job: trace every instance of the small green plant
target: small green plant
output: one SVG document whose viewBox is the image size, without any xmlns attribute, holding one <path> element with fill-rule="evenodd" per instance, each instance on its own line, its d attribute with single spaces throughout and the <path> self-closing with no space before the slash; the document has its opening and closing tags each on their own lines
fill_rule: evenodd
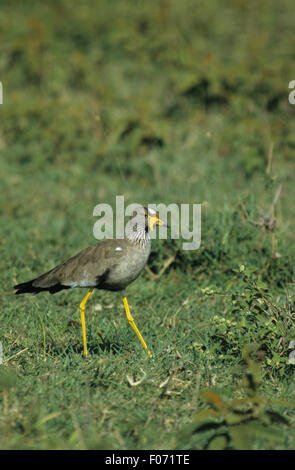
<svg viewBox="0 0 295 470">
<path fill-rule="evenodd" d="M 235 360 L 245 345 L 249 343 L 259 343 L 265 366 L 272 372 L 280 376 L 293 374 L 293 367 L 289 360 L 289 344 L 295 337 L 294 317 L 295 313 L 294 302 L 288 296 L 284 302 L 273 299 L 273 295 L 266 282 L 256 272 L 255 268 L 248 268 L 243 265 L 236 271 L 238 280 L 235 285 L 231 284 L 224 294 L 218 289 L 203 289 L 203 296 L 223 295 L 225 307 L 223 314 L 213 316 L 214 333 L 211 338 L 214 343 L 214 352 L 218 352 L 219 359 L 228 360 Z M 195 342 L 194 347 L 203 355 L 209 355 L 212 360 L 211 348 L 206 348 L 199 342 Z"/>
<path fill-rule="evenodd" d="M 229 402 L 222 399 L 220 395 L 209 389 L 205 390 L 201 392 L 201 399 L 210 406 L 200 411 L 195 417 L 193 425 L 192 436 L 201 435 L 206 435 L 204 447 L 211 450 L 234 449 L 240 450 L 253 449 L 258 440 L 262 440 L 267 441 L 269 447 L 273 447 L 282 441 L 283 437 L 279 426 L 288 426 L 289 422 L 281 413 L 272 409 L 275 404 L 282 407 L 295 406 L 295 403 L 290 402 L 283 400 L 269 400 L 262 395 L 259 391 L 259 387 L 262 381 L 259 369 L 256 362 L 251 357 L 251 353 L 258 351 L 259 347 L 256 345 L 249 345 L 244 348 L 242 353 L 246 364 L 246 372 L 243 380 L 243 384 L 246 391 L 246 396 L 242 398 L 233 399 Z"/>
</svg>

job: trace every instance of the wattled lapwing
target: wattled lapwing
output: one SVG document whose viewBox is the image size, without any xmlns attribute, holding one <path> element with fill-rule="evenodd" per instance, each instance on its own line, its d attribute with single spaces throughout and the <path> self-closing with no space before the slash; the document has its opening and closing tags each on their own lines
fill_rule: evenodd
<svg viewBox="0 0 295 470">
<path fill-rule="evenodd" d="M 166 225 L 159 217 L 155 211 L 139 206 L 133 213 L 127 225 L 124 239 L 107 239 L 88 247 L 69 259 L 65 262 L 33 280 L 14 286 L 17 294 L 31 293 L 35 294 L 45 291 L 54 294 L 64 289 L 86 287 L 90 289 L 80 304 L 80 311 L 83 339 L 83 354 L 87 357 L 86 329 L 85 324 L 85 305 L 95 289 L 121 292 L 127 319 L 150 357 L 152 356 L 131 315 L 125 292 L 125 288 L 137 278 L 146 265 L 150 253 L 151 245 L 149 231 L 154 229 L 156 225 Z"/>
</svg>

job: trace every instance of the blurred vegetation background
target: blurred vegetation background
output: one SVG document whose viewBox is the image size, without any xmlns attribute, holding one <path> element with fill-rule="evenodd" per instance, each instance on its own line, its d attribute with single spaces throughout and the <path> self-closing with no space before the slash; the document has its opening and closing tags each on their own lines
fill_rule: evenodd
<svg viewBox="0 0 295 470">
<path fill-rule="evenodd" d="M 11 0 L 0 5 L 0 79 L 3 85 L 3 102 L 0 113 L 1 318 L 1 339 L 9 368 L 16 369 L 19 381 L 8 398 L 3 395 L 5 437 L 1 447 L 85 447 L 143 448 L 156 446 L 177 447 L 179 430 L 201 406 L 194 388 L 214 385 L 233 394 L 228 377 L 235 377 L 231 368 L 243 362 L 241 349 L 247 341 L 260 343 L 267 396 L 294 394 L 294 366 L 288 363 L 288 344 L 294 337 L 294 196 L 295 107 L 288 102 L 288 84 L 294 77 L 294 8 L 291 0 L 225 1 L 162 0 L 157 2 L 110 0 L 91 1 L 59 0 L 44 2 Z M 90 368 L 82 363 L 79 328 L 68 329 L 69 318 L 78 319 L 77 305 L 83 293 L 78 291 L 54 296 L 14 298 L 12 285 L 39 275 L 95 241 L 93 234 L 93 207 L 102 201 L 115 206 L 115 195 L 124 195 L 126 203 L 202 203 L 202 242 L 199 251 L 182 252 L 180 240 L 154 241 L 148 272 L 130 288 L 139 325 L 146 325 L 146 335 L 158 351 L 158 366 L 149 366 L 139 354 L 111 369 L 112 349 L 96 351 L 100 327 L 111 344 L 117 341 L 113 326 L 119 322 L 120 345 L 137 346 L 125 319 L 114 310 L 111 319 L 93 305 L 89 309 L 89 339 L 93 355 L 105 355 L 109 361 Z M 129 418 L 115 415 L 114 403 L 121 407 L 131 392 L 123 379 L 131 366 L 149 369 L 151 383 L 162 383 L 171 369 L 184 387 L 169 405 L 154 396 L 152 385 L 133 398 Z M 76 410 L 83 406 L 84 389 L 92 372 L 94 385 L 104 367 L 110 367 L 98 406 L 95 386 L 88 392 L 87 419 Z M 48 400 L 47 371 L 50 363 L 57 367 L 55 393 L 62 382 L 62 395 Z M 82 390 L 78 399 L 72 382 L 65 400 L 66 361 L 72 361 L 67 365 Z M 152 414 L 138 413 L 140 399 L 153 403 Z M 37 390 L 45 396 L 34 415 L 27 412 L 34 408 Z M 276 447 L 276 442 L 256 441 L 256 448 Z M 108 294 L 96 297 L 106 306 L 115 300 Z M 286 432 L 281 447 L 290 448 L 291 432 Z M 60 407 L 68 400 L 70 412 L 69 419 Z M 97 426 L 97 418 L 101 413 L 108 426 Z M 186 445 L 204 449 L 205 441 L 191 443 Z M 181 356 L 183 368 L 174 366 Z M 105 444 L 106 428 L 111 439 Z M 228 330 L 235 336 L 228 341 Z M 199 333 L 199 321 L 205 334 Z M 188 368 L 195 378 L 186 375 Z"/>
</svg>

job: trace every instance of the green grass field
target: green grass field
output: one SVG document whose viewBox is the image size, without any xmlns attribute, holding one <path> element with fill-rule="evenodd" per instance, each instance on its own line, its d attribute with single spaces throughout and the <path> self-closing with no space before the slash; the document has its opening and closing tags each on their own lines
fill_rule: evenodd
<svg viewBox="0 0 295 470">
<path fill-rule="evenodd" d="M 4 352 L 0 369 L 0 449 L 295 449 L 295 366 L 289 361 L 289 343 L 295 339 L 295 306 L 294 283 L 295 235 L 294 135 L 295 107 L 288 102 L 288 83 L 294 79 L 293 3 L 289 0 L 205 2 L 168 0 L 156 2 L 118 0 L 93 2 L 68 0 L 41 2 L 30 0 L 23 2 L 11 1 L 0 8 L 0 80 L 3 86 L 3 103 L 0 107 L 0 247 L 1 251 L 0 340 Z M 124 195 L 126 203 L 202 203 L 202 243 L 197 251 L 182 251 L 182 240 L 155 240 L 148 268 L 127 291 L 132 314 L 155 358 L 149 360 L 125 317 L 120 296 L 107 292 L 96 292 L 87 305 L 86 316 L 89 357 L 84 358 L 78 305 L 86 291 L 78 289 L 53 294 L 14 296 L 13 285 L 34 278 L 93 243 L 94 205 L 105 202 L 115 206 L 115 195 Z"/>
</svg>

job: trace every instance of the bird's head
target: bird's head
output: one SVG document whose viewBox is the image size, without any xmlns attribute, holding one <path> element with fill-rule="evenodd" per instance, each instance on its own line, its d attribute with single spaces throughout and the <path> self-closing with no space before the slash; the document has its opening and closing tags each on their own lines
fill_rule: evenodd
<svg viewBox="0 0 295 470">
<path fill-rule="evenodd" d="M 131 222 L 135 230 L 145 227 L 146 232 L 154 230 L 157 225 L 160 226 L 169 227 L 166 223 L 159 218 L 159 214 L 155 211 L 153 209 L 141 206 L 138 206 L 133 213 L 131 217 Z"/>
<path fill-rule="evenodd" d="M 155 211 L 152 209 L 144 207 L 145 215 L 146 227 L 147 225 L 149 230 L 154 230 L 157 225 L 159 226 L 163 226 L 168 227 L 168 225 L 163 222 L 159 217 L 159 214 Z"/>
</svg>

